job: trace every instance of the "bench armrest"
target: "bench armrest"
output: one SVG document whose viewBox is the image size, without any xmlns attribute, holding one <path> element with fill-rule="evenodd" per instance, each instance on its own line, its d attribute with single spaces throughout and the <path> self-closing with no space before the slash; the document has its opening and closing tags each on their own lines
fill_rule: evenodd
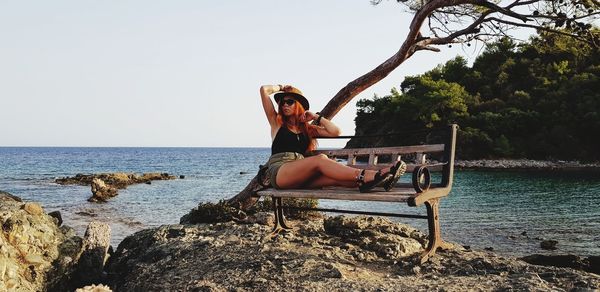
<svg viewBox="0 0 600 292">
<path fill-rule="evenodd" d="M 409 198 L 407 202 L 409 206 L 415 207 L 423 204 L 427 201 L 435 198 L 439 198 L 444 197 L 448 195 L 451 189 L 451 187 L 445 187 L 441 188 L 433 188 Z"/>
</svg>

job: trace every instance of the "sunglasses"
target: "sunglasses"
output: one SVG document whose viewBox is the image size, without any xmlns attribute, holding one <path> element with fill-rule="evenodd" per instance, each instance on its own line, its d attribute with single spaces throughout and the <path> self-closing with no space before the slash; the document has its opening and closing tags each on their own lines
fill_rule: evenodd
<svg viewBox="0 0 600 292">
<path fill-rule="evenodd" d="M 294 105 L 296 101 L 293 99 L 284 99 L 281 101 L 281 105 L 282 105 L 286 104 L 284 105 L 290 106 Z"/>
</svg>

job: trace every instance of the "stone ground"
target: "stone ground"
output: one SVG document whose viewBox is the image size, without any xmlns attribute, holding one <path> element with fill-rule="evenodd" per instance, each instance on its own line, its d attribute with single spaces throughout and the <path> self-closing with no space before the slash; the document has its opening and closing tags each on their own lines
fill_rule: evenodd
<svg viewBox="0 0 600 292">
<path fill-rule="evenodd" d="M 600 288 L 600 276 L 572 269 L 531 265 L 514 258 L 501 257 L 491 252 L 471 251 L 458 246 L 448 251 L 441 251 L 424 265 L 417 264 L 418 254 L 426 243 L 425 236 L 413 228 L 381 218 L 340 216 L 293 222 L 294 231 L 271 237 L 268 216 L 263 216 L 260 222 L 251 224 L 225 223 L 190 225 L 171 225 L 141 231 L 125 239 L 110 260 L 107 268 L 109 285 L 116 291 L 167 291 L 270 291 L 286 289 L 320 291 L 398 291 L 402 290 L 453 291 L 523 290 L 536 291 L 594 290 Z"/>
</svg>

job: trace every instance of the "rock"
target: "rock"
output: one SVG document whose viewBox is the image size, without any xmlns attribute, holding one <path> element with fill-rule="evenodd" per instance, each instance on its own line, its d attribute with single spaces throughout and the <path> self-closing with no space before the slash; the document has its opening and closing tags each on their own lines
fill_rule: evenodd
<svg viewBox="0 0 600 292">
<path fill-rule="evenodd" d="M 49 289 L 53 281 L 61 281 L 62 277 L 69 278 L 69 274 L 56 272 L 57 266 L 61 263 L 70 264 L 69 258 L 75 257 L 80 250 L 67 248 L 73 240 L 71 231 L 65 226 L 61 227 L 57 226 L 56 219 L 44 213 L 40 205 L 32 202 L 23 203 L 5 194 L 0 194 L 0 244 L 0 291 L 44 291 Z"/>
<path fill-rule="evenodd" d="M 94 178 L 91 184 L 91 191 L 93 195 L 87 201 L 94 202 L 106 202 L 110 198 L 119 194 L 116 188 L 107 185 L 100 179 Z"/>
<path fill-rule="evenodd" d="M 64 185 L 74 184 L 83 185 L 91 185 L 94 179 L 99 179 L 111 186 L 115 188 L 124 188 L 127 186 L 136 182 L 137 175 L 132 173 L 104 173 L 100 174 L 78 174 L 74 177 L 67 177 L 54 180 L 56 183 Z"/>
<path fill-rule="evenodd" d="M 250 224 L 254 223 L 269 226 L 273 226 L 274 222 L 274 215 L 273 213 L 265 212 L 258 212 L 258 213 L 248 216 L 248 219 L 245 221 Z"/>
<path fill-rule="evenodd" d="M 0 201 L 5 200 L 11 200 L 19 202 L 22 202 L 22 199 L 7 192 L 1 191 L 0 189 Z"/>
<path fill-rule="evenodd" d="M 324 228 L 327 233 L 332 235 L 339 236 L 342 241 L 354 244 L 359 246 L 366 250 L 377 253 L 381 257 L 392 259 L 407 256 L 420 252 L 424 243 L 425 236 L 409 226 L 391 222 L 388 218 L 359 216 L 355 217 L 336 216 L 324 219 Z M 372 238 L 372 240 L 363 240 L 367 238 Z"/>
<path fill-rule="evenodd" d="M 101 284 L 99 285 L 92 284 L 94 285 L 87 286 L 80 288 L 76 289 L 75 292 L 112 292 L 112 290 L 107 286 Z"/>
<path fill-rule="evenodd" d="M 61 213 L 58 211 L 55 211 L 48 213 L 48 215 L 56 219 L 57 221 L 57 226 L 61 226 L 63 222 Z"/>
<path fill-rule="evenodd" d="M 31 215 L 39 215 L 43 213 L 43 210 L 39 204 L 28 202 L 29 203 L 25 203 L 21 208 Z"/>
<path fill-rule="evenodd" d="M 241 174 L 239 175 L 248 174 L 248 172 L 247 172 L 242 171 L 238 173 Z"/>
<path fill-rule="evenodd" d="M 527 236 L 527 232 L 525 231 L 524 231 L 520 234 L 523 236 Z"/>
<path fill-rule="evenodd" d="M 326 291 L 422 291 L 505 290 L 528 291 L 592 290 L 600 288 L 600 277 L 571 269 L 532 265 L 517 259 L 502 257 L 489 252 L 473 251 L 466 252 L 459 249 L 440 251 L 423 265 L 419 263 L 419 253 L 390 259 L 388 254 L 381 255 L 369 243 L 375 242 L 384 234 L 391 237 L 398 236 L 415 241 L 408 227 L 386 220 L 362 218 L 354 219 L 336 218 L 325 224 L 326 218 L 293 222 L 294 229 L 292 238 L 287 239 L 283 236 L 270 237 L 270 226 L 255 224 L 240 224 L 232 222 L 192 225 L 169 225 L 143 230 L 124 239 L 108 262 L 106 270 L 111 288 L 116 291 L 281 291 L 287 290 Z M 385 245 L 385 249 L 395 250 L 391 245 Z M 360 246 L 346 241 L 362 242 Z M 340 234 L 349 234 L 352 238 L 345 238 Z M 326 225 L 333 230 L 325 231 Z M 364 261 L 355 259 L 364 256 Z M 264 238 L 259 243 L 256 238 Z"/>
<path fill-rule="evenodd" d="M 544 240 L 540 243 L 540 247 L 543 249 L 550 250 L 555 250 L 557 249 L 556 245 L 558 244 L 558 241 L 554 240 Z"/>
<path fill-rule="evenodd" d="M 132 179 L 133 183 L 140 183 L 149 181 L 160 180 L 171 180 L 175 179 L 175 176 L 173 176 L 167 173 L 143 173 L 141 177 L 137 176 L 134 175 L 134 178 Z"/>
<path fill-rule="evenodd" d="M 180 175 L 179 178 L 181 179 L 185 179 L 185 175 Z"/>
<path fill-rule="evenodd" d="M 492 251 L 495 249 L 492 247 L 485 247 L 484 250 L 488 251 Z"/>
<path fill-rule="evenodd" d="M 596 274 L 600 275 L 600 256 L 591 256 L 587 258 L 589 269 L 588 271 Z"/>
<path fill-rule="evenodd" d="M 83 216 L 93 217 L 97 217 L 99 215 L 93 212 L 95 211 L 91 209 L 88 209 L 86 210 L 75 212 L 75 214 Z"/>
<path fill-rule="evenodd" d="M 64 185 L 74 184 L 81 185 L 90 185 L 92 188 L 92 192 L 94 195 L 87 201 L 94 202 L 102 202 L 109 198 L 117 195 L 116 189 L 123 189 L 132 184 L 146 183 L 150 185 L 152 180 L 170 180 L 175 179 L 175 176 L 170 175 L 167 173 L 145 173 L 140 176 L 134 173 L 103 173 L 99 174 L 78 174 L 74 177 L 68 177 L 56 179 L 55 182 Z M 103 190 L 101 195 L 95 195 L 94 190 L 99 188 L 99 181 L 102 181 L 101 189 Z"/>
<path fill-rule="evenodd" d="M 75 282 L 72 284 L 76 287 L 80 287 L 82 286 L 100 282 L 103 278 L 103 270 L 105 262 L 106 262 L 108 249 L 110 245 L 110 227 L 108 224 L 96 221 L 92 221 L 88 226 L 84 235 L 82 251 L 75 269 L 74 276 Z"/>
<path fill-rule="evenodd" d="M 522 260 L 528 263 L 538 265 L 547 266 L 564 267 L 587 271 L 598 274 L 597 265 L 594 268 L 593 263 L 594 260 L 593 257 L 588 258 L 584 258 L 574 255 L 547 255 L 535 254 L 533 255 L 527 256 L 520 258 Z"/>
</svg>

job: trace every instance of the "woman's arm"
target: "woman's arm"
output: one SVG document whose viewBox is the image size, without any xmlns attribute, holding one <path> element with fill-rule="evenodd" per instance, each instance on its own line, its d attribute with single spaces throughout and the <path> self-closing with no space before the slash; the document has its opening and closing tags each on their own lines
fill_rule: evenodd
<svg viewBox="0 0 600 292">
<path fill-rule="evenodd" d="M 284 90 L 282 85 L 264 85 L 260 87 L 260 92 L 262 104 L 269 123 L 272 129 L 277 126 L 276 117 L 277 119 L 277 113 L 271 100 L 270 95 L 276 92 Z"/>
<path fill-rule="evenodd" d="M 326 137 L 335 137 L 340 136 L 341 132 L 339 127 L 329 120 L 317 114 L 311 113 L 313 112 L 306 111 L 304 116 L 300 119 L 309 122 L 312 120 L 319 120 L 319 125 L 312 125 L 313 129 L 317 132 L 317 136 Z"/>
</svg>

